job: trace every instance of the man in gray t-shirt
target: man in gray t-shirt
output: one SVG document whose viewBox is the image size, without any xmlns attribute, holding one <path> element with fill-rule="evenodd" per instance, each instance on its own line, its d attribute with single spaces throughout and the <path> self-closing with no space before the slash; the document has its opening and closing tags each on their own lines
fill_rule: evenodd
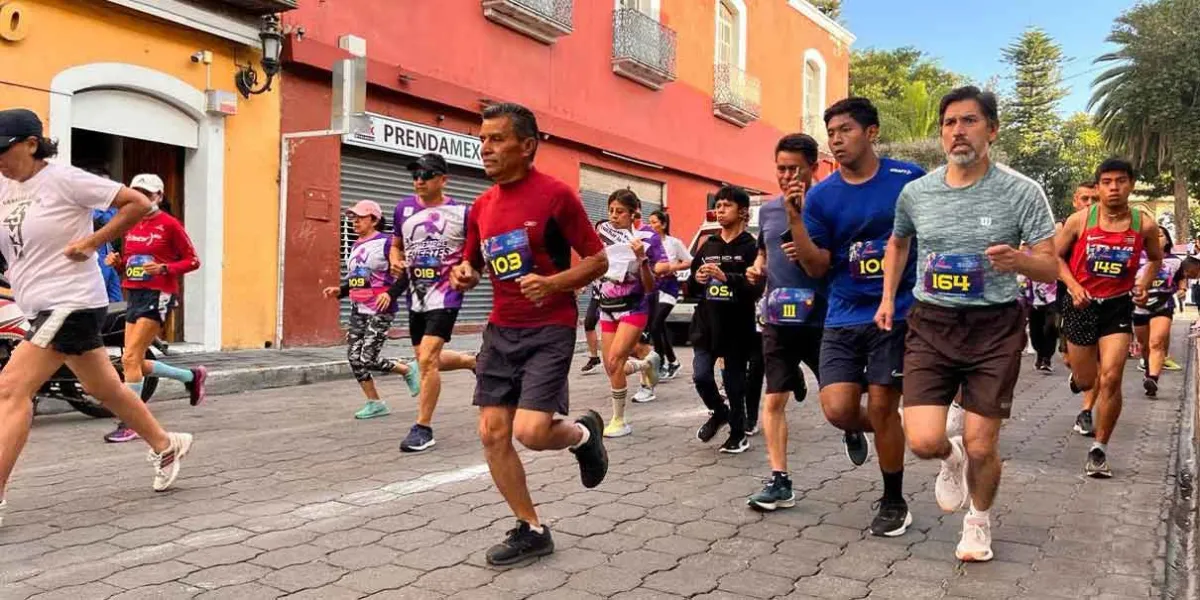
<svg viewBox="0 0 1200 600">
<path fill-rule="evenodd" d="M 940 103 L 941 139 L 949 164 L 905 186 L 899 197 L 892 236 L 885 251 L 883 297 L 875 321 L 880 328 L 891 329 L 896 295 L 914 235 L 917 239 L 916 302 L 907 315 L 903 383 L 905 435 L 909 446 L 918 457 L 943 461 L 934 492 L 940 508 L 949 512 L 969 507 L 955 556 L 961 561 L 986 561 L 992 558 L 989 510 L 1000 482 L 1001 466 L 996 447 L 1002 419 L 1010 417 L 1014 389 L 1026 343 L 1024 314 L 1016 302 L 1018 292 L 1017 273 L 1037 281 L 1054 282 L 1058 267 L 1053 248 L 1054 225 L 1047 199 L 1037 183 L 1009 168 L 991 162 L 988 151 L 1000 128 L 995 96 L 971 86 L 951 90 Z M 947 440 L 946 419 L 949 406 L 961 389 L 963 409 L 972 415 L 965 420 L 963 435 Z M 1028 253 L 1017 250 L 1023 242 L 1031 248 Z"/>
</svg>

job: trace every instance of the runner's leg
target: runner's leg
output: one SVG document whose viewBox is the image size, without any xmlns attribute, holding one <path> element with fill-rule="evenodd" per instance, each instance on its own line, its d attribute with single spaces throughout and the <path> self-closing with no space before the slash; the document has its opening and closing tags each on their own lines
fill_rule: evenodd
<svg viewBox="0 0 1200 600">
<path fill-rule="evenodd" d="M 1131 337 L 1129 333 L 1109 335 L 1101 338 L 1099 343 L 1100 359 L 1099 395 L 1096 407 L 1096 443 L 1107 445 L 1122 410 L 1122 393 L 1121 388 L 1128 347 Z"/>
<path fill-rule="evenodd" d="M 33 417 L 33 397 L 40 387 L 60 368 L 64 361 L 64 355 L 53 350 L 42 348 L 28 342 L 21 342 L 13 352 L 8 363 L 0 373 L 0 502 L 4 499 L 7 484 L 19 456 L 27 440 Z"/>
<path fill-rule="evenodd" d="M 605 430 L 605 435 L 609 437 L 619 437 L 631 433 L 625 419 L 625 412 L 628 402 L 628 375 L 642 372 L 646 363 L 630 357 L 642 334 L 642 329 L 630 323 L 622 321 L 617 322 L 605 321 L 605 329 L 610 329 L 615 323 L 615 329 L 611 335 L 607 334 L 602 337 L 602 349 L 605 368 L 610 380 L 613 416 Z"/>
<path fill-rule="evenodd" d="M 1172 318 L 1165 316 L 1157 316 L 1151 319 L 1147 334 L 1148 340 L 1146 344 L 1149 348 L 1149 363 L 1146 375 L 1156 378 L 1161 374 L 1169 347 Z"/>
</svg>

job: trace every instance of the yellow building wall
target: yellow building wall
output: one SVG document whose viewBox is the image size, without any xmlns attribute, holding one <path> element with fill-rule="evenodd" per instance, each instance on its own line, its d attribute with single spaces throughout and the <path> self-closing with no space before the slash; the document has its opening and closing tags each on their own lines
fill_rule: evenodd
<svg viewBox="0 0 1200 600">
<path fill-rule="evenodd" d="M 139 65 L 171 75 L 202 91 L 207 87 L 205 65 L 190 62 L 190 55 L 200 49 L 213 51 L 212 88 L 234 91 L 235 62 L 258 64 L 259 55 L 239 44 L 145 16 L 113 8 L 105 2 L 76 0 L 21 0 L 26 37 L 14 43 L 0 38 L 0 108 L 26 107 L 38 113 L 48 125 L 50 81 L 64 69 L 97 62 L 117 62 Z M 222 269 L 222 345 L 226 348 L 259 348 L 274 338 L 276 317 L 280 103 L 277 78 L 274 91 L 246 99 L 238 97 L 238 115 L 226 118 L 224 176 L 224 264 L 203 264 L 202 269 Z M 188 198 L 187 202 L 204 202 L 205 198 Z"/>
</svg>

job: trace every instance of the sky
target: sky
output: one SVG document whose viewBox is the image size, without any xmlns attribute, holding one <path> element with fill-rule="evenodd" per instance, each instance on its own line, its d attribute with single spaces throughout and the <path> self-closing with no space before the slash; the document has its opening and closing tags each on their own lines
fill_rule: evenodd
<svg viewBox="0 0 1200 600">
<path fill-rule="evenodd" d="M 1039 26 L 1061 45 L 1068 60 L 1064 67 L 1064 86 L 1070 88 L 1070 95 L 1062 102 L 1061 110 L 1065 115 L 1085 110 L 1091 91 L 1092 80 L 1102 69 L 1092 63 L 1095 58 L 1112 49 L 1105 41 L 1115 18 L 1135 4 L 1134 0 L 922 0 L 906 3 L 881 0 L 842 0 L 842 21 L 857 37 L 854 49 L 888 49 L 912 45 L 939 61 L 943 67 L 984 83 L 995 74 L 1001 76 L 1000 85 L 1003 90 L 1011 89 L 1012 81 L 1008 67 L 1001 60 L 1001 49 L 1015 40 L 1026 27 Z"/>
</svg>

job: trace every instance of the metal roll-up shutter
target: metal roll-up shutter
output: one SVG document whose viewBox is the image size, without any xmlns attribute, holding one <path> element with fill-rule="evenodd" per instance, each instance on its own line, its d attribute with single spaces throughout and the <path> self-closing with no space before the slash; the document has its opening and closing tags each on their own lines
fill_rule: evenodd
<svg viewBox="0 0 1200 600">
<path fill-rule="evenodd" d="M 372 200 L 379 203 L 388 221 L 389 232 L 393 226 L 392 215 L 397 202 L 415 193 L 407 165 L 414 157 L 391 154 L 343 146 L 341 169 L 341 202 L 344 210 L 360 200 Z M 445 194 L 456 201 L 471 204 L 493 184 L 478 170 L 451 165 Z M 466 295 L 458 323 L 482 323 L 486 321 L 492 306 L 491 280 L 484 276 L 479 286 Z M 341 275 L 345 277 L 345 260 L 356 237 L 343 213 L 341 220 L 341 234 L 340 263 Z M 343 299 L 341 311 L 343 325 L 349 320 L 350 302 Z M 407 325 L 407 313 L 403 306 L 395 323 L 403 328 Z"/>
</svg>

